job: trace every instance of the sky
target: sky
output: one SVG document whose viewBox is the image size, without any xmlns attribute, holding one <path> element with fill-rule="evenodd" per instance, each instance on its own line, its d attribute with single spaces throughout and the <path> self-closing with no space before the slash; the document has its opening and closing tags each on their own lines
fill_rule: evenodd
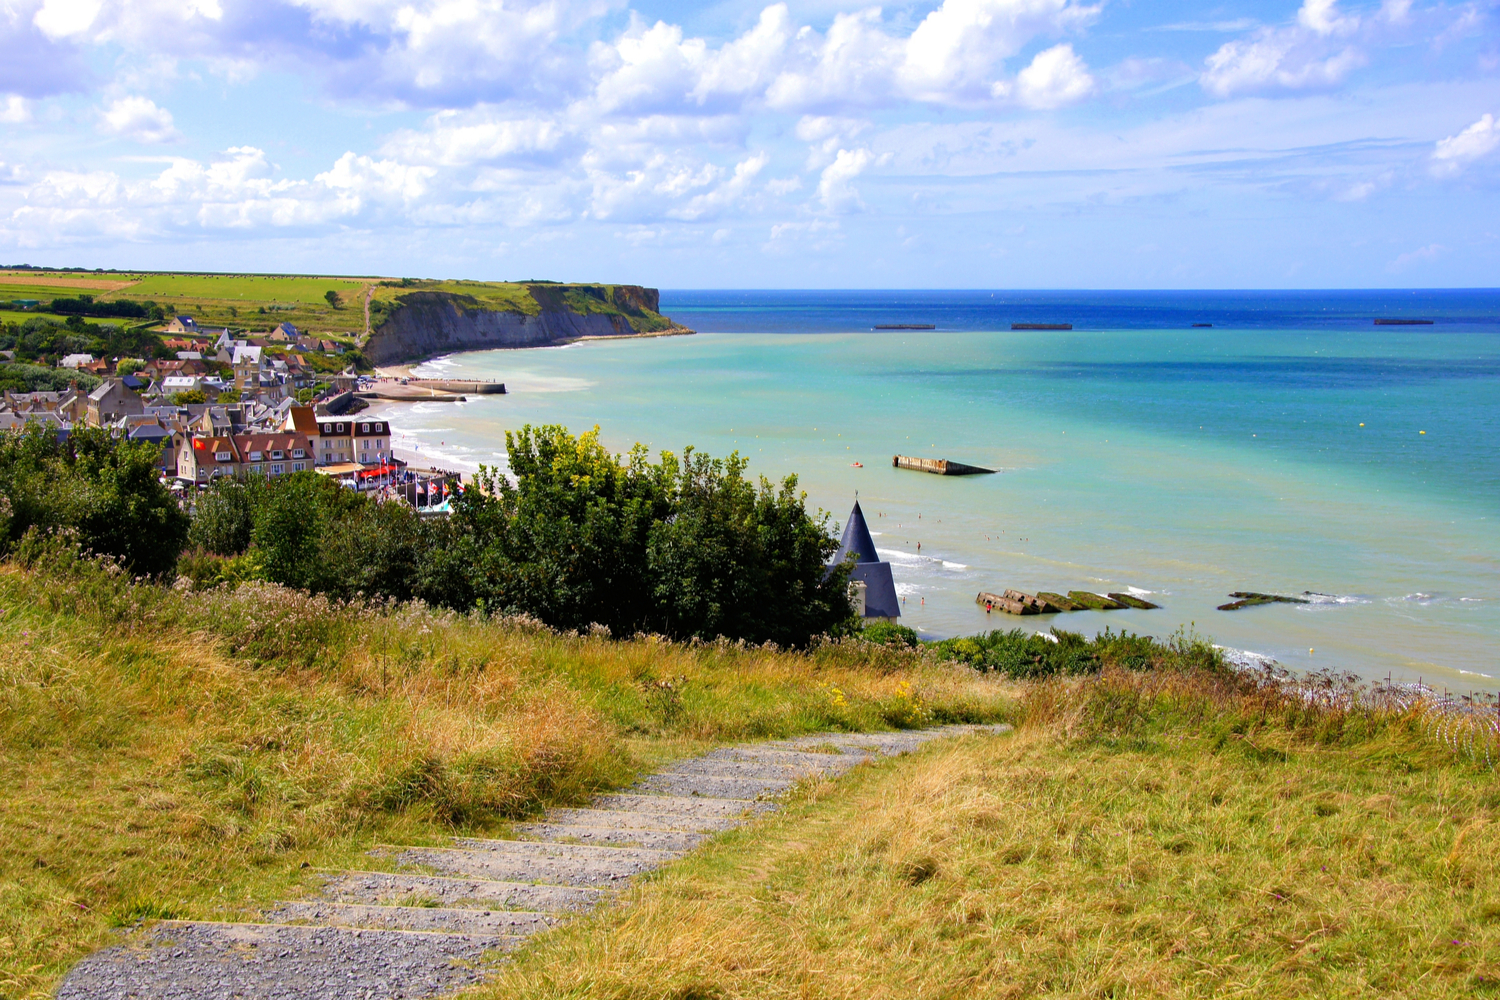
<svg viewBox="0 0 1500 1001">
<path fill-rule="evenodd" d="M 666 288 L 1258 288 L 1496 287 L 1500 273 L 1500 0 L 1461 3 L 1237 0 L 965 0 L 873 6 L 858 2 L 606 0 L 0 0 L 0 264 L 630 282 Z"/>
</svg>

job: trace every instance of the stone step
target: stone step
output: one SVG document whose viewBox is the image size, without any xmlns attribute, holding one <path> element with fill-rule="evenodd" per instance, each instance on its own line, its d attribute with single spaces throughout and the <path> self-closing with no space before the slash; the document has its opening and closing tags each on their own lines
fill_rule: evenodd
<svg viewBox="0 0 1500 1001">
<path fill-rule="evenodd" d="M 559 918 L 554 914 L 484 909 L 473 909 L 418 906 L 392 906 L 340 903 L 316 900 L 282 901 L 263 916 L 267 921 L 279 924 L 312 924 L 351 928 L 386 929 L 417 931 L 443 931 L 476 935 L 523 937 L 551 926 Z"/>
<path fill-rule="evenodd" d="M 404 849 L 395 857 L 399 865 L 426 867 L 442 874 L 488 880 L 497 880 L 581 887 L 608 887 L 620 885 L 623 880 L 659 866 L 665 853 L 651 851 L 639 859 L 591 858 L 533 855 L 512 851 L 469 848 L 414 848 Z"/>
<path fill-rule="evenodd" d="M 320 896 L 329 901 L 387 906 L 435 904 L 442 907 L 471 907 L 542 912 L 558 912 L 588 909 L 598 903 L 600 891 L 590 888 L 537 885 L 524 882 L 455 878 L 415 874 L 350 871 L 333 873 L 320 873 L 325 879 Z"/>
<path fill-rule="evenodd" d="M 797 749 L 830 745 L 837 747 L 848 753 L 867 753 L 873 755 L 895 755 L 913 750 L 933 740 L 970 734 L 1004 732 L 1010 727 L 1006 724 L 992 725 L 958 725 L 929 730 L 855 734 L 827 734 L 811 735 L 775 743 L 767 746 L 779 749 Z"/>
<path fill-rule="evenodd" d="M 727 778 L 750 778 L 795 780 L 806 776 L 838 774 L 858 764 L 858 759 L 844 755 L 819 755 L 824 761 L 807 763 L 749 759 L 717 758 L 706 757 L 677 763 L 656 774 L 665 775 L 697 775 Z"/>
<path fill-rule="evenodd" d="M 661 831 L 700 832 L 723 830 L 736 825 L 736 819 L 727 817 L 709 817 L 665 810 L 651 811 L 606 810 L 587 808 L 550 809 L 541 824 L 551 824 L 620 829 L 637 829 Z"/>
<path fill-rule="evenodd" d="M 653 830 L 639 827 L 625 828 L 543 823 L 516 825 L 513 830 L 520 837 L 543 842 L 567 842 L 653 849 L 680 852 L 691 849 L 709 836 L 711 832 Z"/>
<path fill-rule="evenodd" d="M 684 816 L 708 818 L 738 818 L 759 812 L 776 810 L 775 804 L 762 801 L 697 797 L 690 795 L 677 796 L 641 793 L 618 793 L 599 796 L 593 802 L 593 807 L 602 810 L 618 810 L 632 812 L 649 812 L 665 810 Z"/>
<path fill-rule="evenodd" d="M 57 995 L 63 998 L 407 998 L 450 994 L 479 981 L 484 973 L 476 965 L 487 951 L 509 948 L 516 939 L 504 936 L 246 923 L 164 921 L 156 924 L 131 944 L 109 947 L 85 958 L 66 976 Z"/>
<path fill-rule="evenodd" d="M 639 781 L 632 789 L 682 797 L 699 797 L 721 799 L 753 800 L 772 797 L 791 787 L 795 781 L 793 777 L 759 778 L 688 774 L 667 771 L 651 775 Z"/>
<path fill-rule="evenodd" d="M 799 750 L 780 747 L 758 746 L 736 746 L 717 749 L 697 758 L 687 760 L 687 762 L 724 760 L 743 761 L 783 762 L 789 765 L 804 765 L 820 768 L 832 763 L 836 766 L 856 765 L 867 756 L 864 752 L 856 752 L 842 747 L 832 750 Z"/>
<path fill-rule="evenodd" d="M 465 850 L 504 853 L 526 858 L 537 859 L 578 861 L 605 866 L 635 863 L 648 863 L 658 866 L 678 856 L 681 852 L 606 845 L 557 843 L 553 842 L 503 839 L 455 838 L 453 847 Z M 412 849 L 402 848 L 403 853 Z"/>
</svg>

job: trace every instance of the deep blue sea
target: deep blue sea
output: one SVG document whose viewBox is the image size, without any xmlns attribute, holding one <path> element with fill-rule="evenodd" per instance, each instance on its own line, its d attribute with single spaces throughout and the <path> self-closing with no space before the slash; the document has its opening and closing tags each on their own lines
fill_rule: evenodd
<svg viewBox="0 0 1500 1001">
<path fill-rule="evenodd" d="M 423 405 L 390 410 L 408 448 L 462 467 L 501 460 L 504 429 L 550 421 L 581 431 L 598 423 L 611 446 L 743 452 L 768 477 L 796 473 L 810 500 L 842 523 L 857 492 L 906 602 L 905 621 L 934 636 L 996 628 L 1127 628 L 1162 636 L 1183 628 L 1293 666 L 1435 680 L 1455 688 L 1500 690 L 1500 290 L 1412 290 L 1361 292 L 666 291 L 661 309 L 698 336 L 588 342 L 561 348 L 474 353 L 430 362 L 432 371 L 504 379 L 512 393 L 459 405 Z M 1018 618 L 986 614 L 973 596 L 1008 587 L 1030 590 L 1134 590 L 1163 605 L 1161 610 Z M 993 476 L 954 479 L 892 469 L 893 453 L 945 457 L 1001 470 Z M 1216 611 L 1233 590 L 1309 593 L 1310 604 Z M 1011 323 L 1072 323 L 1072 331 L 1012 331 Z M 876 324 L 932 323 L 935 331 L 875 331 Z M 1376 326 L 1375 318 L 1431 319 L 1431 326 Z"/>
</svg>

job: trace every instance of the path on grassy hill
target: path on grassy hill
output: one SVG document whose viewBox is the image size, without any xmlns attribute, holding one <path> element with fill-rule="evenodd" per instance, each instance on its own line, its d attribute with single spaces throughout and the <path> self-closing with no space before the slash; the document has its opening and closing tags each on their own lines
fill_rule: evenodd
<svg viewBox="0 0 1500 1001">
<path fill-rule="evenodd" d="M 817 734 L 796 739 L 722 748 L 648 776 L 626 791 L 597 798 L 589 808 L 552 809 L 540 821 L 516 825 L 517 840 L 455 839 L 449 847 L 388 847 L 374 851 L 393 871 L 329 872 L 317 898 L 279 903 L 257 923 L 161 921 L 127 941 L 84 958 L 62 981 L 59 998 L 298 998 L 431 997 L 455 992 L 484 978 L 484 957 L 513 949 L 534 933 L 602 902 L 632 877 L 655 869 L 716 834 L 778 807 L 771 799 L 805 777 L 834 777 L 874 757 L 904 753 L 934 739 L 996 728 L 952 726 L 927 730 L 874 734 Z"/>
</svg>

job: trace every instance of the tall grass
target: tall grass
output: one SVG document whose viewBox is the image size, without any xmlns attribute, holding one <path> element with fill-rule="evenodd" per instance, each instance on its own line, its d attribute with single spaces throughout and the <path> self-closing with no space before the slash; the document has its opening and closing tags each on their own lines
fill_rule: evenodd
<svg viewBox="0 0 1500 1001">
<path fill-rule="evenodd" d="M 26 554 L 32 568 L 0 564 L 0 995 L 46 994 L 73 960 L 108 939 L 114 926 L 147 917 L 245 917 L 279 896 L 299 893 L 305 865 L 368 868 L 380 864 L 364 854 L 376 842 L 434 843 L 450 833 L 504 833 L 509 822 L 553 803 L 577 803 L 669 758 L 720 742 L 832 729 L 863 730 L 1002 717 L 1013 705 L 995 682 L 917 652 L 846 639 L 803 653 L 725 643 L 682 645 L 647 636 L 624 639 L 553 632 L 533 620 L 467 617 L 414 604 L 341 603 L 263 583 L 196 591 L 134 581 L 117 566 L 41 545 Z"/>
<path fill-rule="evenodd" d="M 1114 665 L 1092 676 L 1017 682 L 1020 728 L 1011 736 L 967 738 L 854 773 L 840 785 L 807 786 L 790 810 L 733 833 L 632 889 L 625 905 L 545 934 L 474 996 L 1006 997 L 1011 996 L 1494 996 L 1500 993 L 1500 797 L 1484 761 L 1431 738 L 1436 700 L 1397 697 L 1332 677 L 1304 681 L 1218 670 L 1131 670 Z"/>
</svg>

